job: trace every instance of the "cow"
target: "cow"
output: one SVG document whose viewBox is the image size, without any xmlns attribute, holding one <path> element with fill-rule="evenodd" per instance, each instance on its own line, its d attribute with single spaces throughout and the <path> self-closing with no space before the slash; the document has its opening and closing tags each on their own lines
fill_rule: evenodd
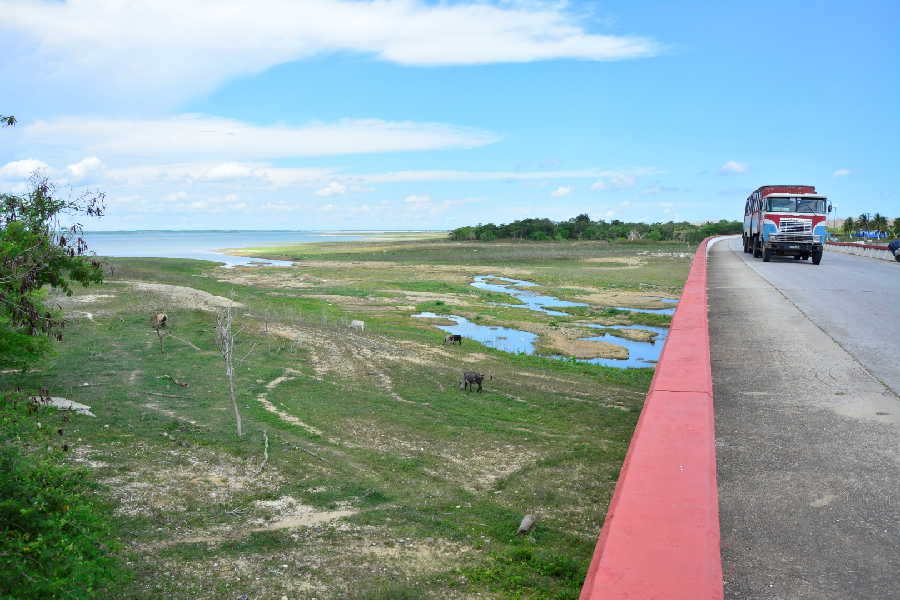
<svg viewBox="0 0 900 600">
<path fill-rule="evenodd" d="M 356 329 L 362 332 L 365 330 L 365 325 L 364 321 L 360 320 L 352 320 L 348 326 L 352 329 Z"/>
<path fill-rule="evenodd" d="M 162 329 L 166 328 L 167 322 L 167 315 L 163 313 L 157 313 L 151 316 L 151 324 L 152 328 L 158 331 Z"/>
<path fill-rule="evenodd" d="M 475 372 L 467 371 L 463 373 L 460 385 L 460 389 L 468 390 L 477 384 L 478 388 L 477 391 L 482 392 L 482 383 L 486 375 Z M 489 379 L 493 379 L 491 375 Z"/>
<path fill-rule="evenodd" d="M 456 343 L 461 346 L 462 336 L 457 334 L 452 334 L 444 337 L 442 344 L 444 345 Z"/>
</svg>

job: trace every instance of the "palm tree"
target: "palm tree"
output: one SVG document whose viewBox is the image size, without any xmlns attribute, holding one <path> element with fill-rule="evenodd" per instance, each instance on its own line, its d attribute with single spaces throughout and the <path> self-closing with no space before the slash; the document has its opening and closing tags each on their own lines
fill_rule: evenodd
<svg viewBox="0 0 900 600">
<path fill-rule="evenodd" d="M 858 229 L 863 230 L 868 230 L 871 224 L 869 216 L 866 212 L 859 215 L 857 221 L 857 225 Z"/>
<path fill-rule="evenodd" d="M 893 228 L 895 235 L 900 235 L 900 217 L 896 217 L 898 218 L 893 219 Z"/>
<path fill-rule="evenodd" d="M 842 229 L 845 234 L 848 235 L 852 234 L 857 226 L 856 223 L 852 217 L 847 217 L 844 221 L 842 225 Z"/>
<path fill-rule="evenodd" d="M 873 217 L 871 223 L 872 228 L 880 232 L 886 232 L 888 229 L 888 223 L 886 217 L 876 212 Z"/>
</svg>

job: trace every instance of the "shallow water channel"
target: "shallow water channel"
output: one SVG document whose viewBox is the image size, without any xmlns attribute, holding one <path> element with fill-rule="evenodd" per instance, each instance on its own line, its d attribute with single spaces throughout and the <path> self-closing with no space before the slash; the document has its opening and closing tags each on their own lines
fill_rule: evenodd
<svg viewBox="0 0 900 600">
<path fill-rule="evenodd" d="M 610 326 L 582 323 L 581 326 L 603 330 L 599 335 L 579 339 L 606 342 L 628 348 L 630 358 L 624 359 L 601 358 L 577 359 L 581 362 L 624 368 L 653 367 L 659 358 L 668 334 L 668 328 L 639 325 L 626 325 Z M 504 327 L 478 324 L 460 316 L 422 312 L 411 316 L 418 318 L 439 318 L 453 321 L 454 324 L 435 324 L 438 328 L 448 333 L 461 335 L 465 339 L 475 340 L 489 347 L 512 353 L 534 354 L 538 335 L 533 333 Z M 509 294 L 520 300 L 523 304 L 495 303 L 500 305 L 524 308 L 556 316 L 570 316 L 547 307 L 587 306 L 586 303 L 571 302 L 551 296 L 541 295 L 524 288 L 537 286 L 533 282 L 489 275 L 474 277 L 473 286 L 481 289 Z M 652 342 L 635 341 L 614 335 L 611 330 L 633 329 L 648 331 L 657 334 Z M 674 313 L 675 308 L 657 309 L 642 309 L 623 307 L 614 307 L 623 310 L 667 314 Z M 548 355 L 549 359 L 569 360 L 567 356 Z M 664 302 L 677 303 L 677 300 L 659 298 Z M 504 283 L 490 283 L 499 281 Z"/>
</svg>

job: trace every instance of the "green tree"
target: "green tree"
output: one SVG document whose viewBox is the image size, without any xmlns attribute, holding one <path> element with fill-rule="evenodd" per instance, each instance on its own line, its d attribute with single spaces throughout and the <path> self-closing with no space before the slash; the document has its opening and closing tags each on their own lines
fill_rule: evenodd
<svg viewBox="0 0 900 600">
<path fill-rule="evenodd" d="M 844 221 L 842 225 L 842 229 L 845 234 L 849 235 L 853 233 L 857 227 L 856 223 L 852 217 L 847 217 Z"/>
<path fill-rule="evenodd" d="M 35 174 L 31 180 L 30 190 L 22 195 L 0 194 L 0 366 L 27 367 L 48 352 L 50 338 L 61 340 L 65 321 L 45 305 L 45 286 L 52 286 L 71 296 L 71 285 L 75 282 L 85 285 L 102 282 L 102 270 L 99 262 L 89 256 L 81 225 L 77 223 L 63 228 L 60 218 L 75 219 L 81 216 L 100 217 L 104 211 L 103 193 L 86 193 L 72 199 L 58 197 L 52 185 L 45 177 Z"/>
<path fill-rule="evenodd" d="M 868 230 L 871 225 L 870 215 L 867 213 L 861 213 L 857 220 L 857 227 L 862 230 Z"/>
<path fill-rule="evenodd" d="M 876 212 L 872 218 L 871 227 L 875 230 L 883 232 L 887 232 L 889 228 L 887 218 L 879 213 Z"/>
</svg>

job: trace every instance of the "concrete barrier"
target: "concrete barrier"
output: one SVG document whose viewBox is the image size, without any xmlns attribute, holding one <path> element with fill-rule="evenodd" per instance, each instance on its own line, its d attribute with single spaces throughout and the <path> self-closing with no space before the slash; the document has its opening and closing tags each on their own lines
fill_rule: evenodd
<svg viewBox="0 0 900 600">
<path fill-rule="evenodd" d="M 720 549 L 712 385 L 707 316 L 707 238 L 698 247 L 658 365 L 623 466 L 580 596 L 581 600 L 721 600 L 724 595 Z"/>
<path fill-rule="evenodd" d="M 864 244 L 841 242 L 827 242 L 827 249 L 834 251 L 894 261 L 895 257 L 888 249 L 886 245 Z"/>
</svg>

